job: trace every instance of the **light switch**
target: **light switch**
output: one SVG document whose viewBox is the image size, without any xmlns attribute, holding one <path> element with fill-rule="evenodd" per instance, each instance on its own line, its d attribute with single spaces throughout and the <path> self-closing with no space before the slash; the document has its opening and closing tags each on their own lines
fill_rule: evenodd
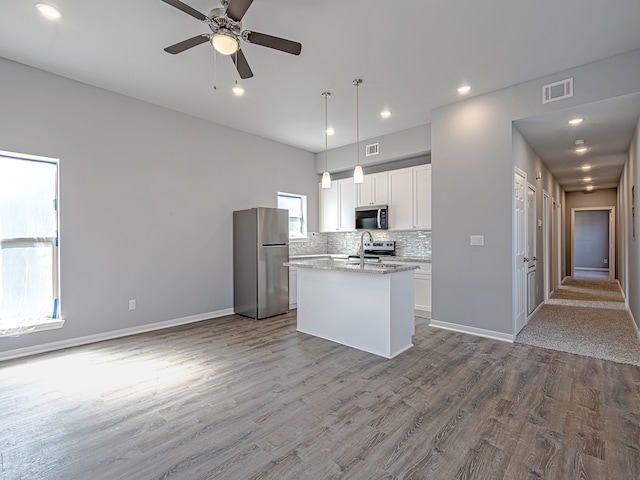
<svg viewBox="0 0 640 480">
<path fill-rule="evenodd" d="M 484 235 L 470 235 L 470 245 L 473 246 L 484 246 Z"/>
</svg>

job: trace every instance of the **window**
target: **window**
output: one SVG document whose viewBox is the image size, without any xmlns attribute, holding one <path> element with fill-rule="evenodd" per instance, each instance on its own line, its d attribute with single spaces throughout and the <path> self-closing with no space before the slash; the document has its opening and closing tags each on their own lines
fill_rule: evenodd
<svg viewBox="0 0 640 480">
<path fill-rule="evenodd" d="M 296 239 L 307 238 L 307 227 L 306 223 L 307 211 L 307 201 L 306 196 L 297 194 L 278 192 L 278 201 L 277 206 L 280 208 L 289 210 L 289 239 Z"/>
<path fill-rule="evenodd" d="M 58 236 L 57 191 L 58 166 L 55 160 L 0 152 L 0 336 L 21 334 L 33 331 L 61 326 L 58 308 Z"/>
</svg>

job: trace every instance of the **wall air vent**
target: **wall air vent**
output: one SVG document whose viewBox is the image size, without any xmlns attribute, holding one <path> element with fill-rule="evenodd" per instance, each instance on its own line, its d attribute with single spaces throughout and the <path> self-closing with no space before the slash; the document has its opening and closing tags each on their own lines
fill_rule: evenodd
<svg viewBox="0 0 640 480">
<path fill-rule="evenodd" d="M 379 144 L 377 143 L 373 143 L 375 144 L 366 145 L 365 152 L 367 157 L 370 156 L 377 155 L 379 152 Z"/>
<path fill-rule="evenodd" d="M 564 80 L 543 86 L 542 89 L 542 102 L 543 104 L 571 97 L 573 96 L 573 77 L 568 79 Z"/>
</svg>

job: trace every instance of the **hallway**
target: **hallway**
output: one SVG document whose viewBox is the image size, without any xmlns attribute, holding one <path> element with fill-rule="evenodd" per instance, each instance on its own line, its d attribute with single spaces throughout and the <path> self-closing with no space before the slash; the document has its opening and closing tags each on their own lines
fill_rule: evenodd
<svg viewBox="0 0 640 480">
<path fill-rule="evenodd" d="M 517 337 L 516 342 L 565 352 L 640 366 L 640 341 L 636 327 L 625 305 L 623 296 L 618 283 L 601 279 L 605 272 L 581 271 L 579 278 L 566 278 L 561 287 L 553 292 L 550 299 L 537 311 Z"/>
</svg>

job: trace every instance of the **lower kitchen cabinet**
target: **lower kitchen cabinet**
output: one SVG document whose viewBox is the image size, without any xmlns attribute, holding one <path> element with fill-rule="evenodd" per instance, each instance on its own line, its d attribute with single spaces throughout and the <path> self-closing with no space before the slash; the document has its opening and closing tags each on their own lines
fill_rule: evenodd
<svg viewBox="0 0 640 480">
<path fill-rule="evenodd" d="M 289 267 L 289 308 L 293 309 L 297 308 L 297 267 Z"/>
<path fill-rule="evenodd" d="M 415 315 L 420 317 L 431 318 L 431 264 L 420 264 L 420 267 L 414 271 L 415 285 Z"/>
<path fill-rule="evenodd" d="M 419 266 L 414 272 L 415 308 L 415 315 L 419 317 L 431 318 L 431 263 L 414 263 L 408 262 L 386 261 L 385 259 L 384 263 L 395 264 L 412 265 Z"/>
</svg>

